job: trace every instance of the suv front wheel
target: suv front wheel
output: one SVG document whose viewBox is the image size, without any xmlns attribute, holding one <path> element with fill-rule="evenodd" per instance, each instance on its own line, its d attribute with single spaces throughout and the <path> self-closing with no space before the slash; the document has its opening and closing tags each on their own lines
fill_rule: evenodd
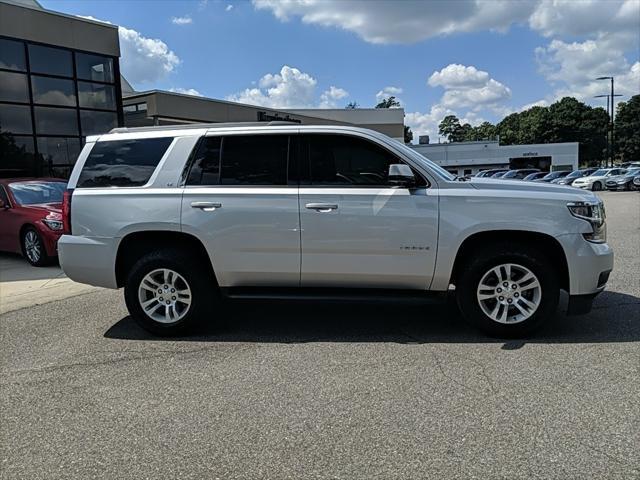
<svg viewBox="0 0 640 480">
<path fill-rule="evenodd" d="M 462 273 L 456 289 L 458 304 L 465 318 L 491 336 L 510 338 L 520 337 L 530 333 L 555 314 L 559 298 L 559 285 L 556 272 L 547 257 L 532 247 L 524 246 L 517 248 L 509 244 L 501 244 L 483 250 L 476 255 Z"/>
<path fill-rule="evenodd" d="M 128 310 L 139 325 L 152 333 L 162 336 L 172 336 L 184 333 L 192 327 L 209 312 L 210 301 L 213 296 L 214 285 L 208 281 L 209 276 L 199 263 L 179 249 L 163 249 L 146 254 L 134 264 L 128 275 L 125 286 L 125 299 Z"/>
</svg>

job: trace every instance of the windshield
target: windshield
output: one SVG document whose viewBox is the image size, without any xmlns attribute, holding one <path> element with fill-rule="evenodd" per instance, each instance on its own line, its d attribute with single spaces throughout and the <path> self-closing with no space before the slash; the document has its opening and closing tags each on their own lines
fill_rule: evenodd
<svg viewBox="0 0 640 480">
<path fill-rule="evenodd" d="M 626 173 L 625 176 L 630 177 L 632 177 L 640 173 L 640 167 L 632 167 L 634 168 L 629 168 Z"/>
<path fill-rule="evenodd" d="M 455 176 L 450 173 L 440 166 L 435 163 L 404 144 L 398 141 L 396 146 L 399 148 L 408 156 L 413 160 L 423 165 L 428 169 L 436 174 L 440 177 L 446 180 L 451 181 L 455 180 Z"/>
<path fill-rule="evenodd" d="M 62 203 L 63 193 L 66 190 L 67 184 L 63 182 L 29 182 L 19 183 L 9 183 L 9 187 L 16 201 L 20 205 L 30 205 L 50 203 Z"/>
<path fill-rule="evenodd" d="M 566 179 L 573 178 L 577 178 L 583 176 L 583 172 L 580 170 L 576 170 L 567 175 Z"/>
<path fill-rule="evenodd" d="M 517 170 L 512 170 L 507 172 L 502 175 L 502 178 L 512 178 L 519 174 Z"/>
<path fill-rule="evenodd" d="M 599 169 L 591 174 L 590 176 L 606 176 L 609 172 L 611 170 L 607 169 Z"/>
</svg>

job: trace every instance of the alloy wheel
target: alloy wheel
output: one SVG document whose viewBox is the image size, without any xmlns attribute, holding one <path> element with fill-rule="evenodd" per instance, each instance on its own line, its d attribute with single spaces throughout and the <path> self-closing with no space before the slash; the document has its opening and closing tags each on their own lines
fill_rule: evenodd
<svg viewBox="0 0 640 480">
<path fill-rule="evenodd" d="M 540 282 L 534 273 L 522 265 L 507 263 L 492 268 L 484 274 L 479 283 L 477 290 L 477 300 L 483 312 L 494 321 L 503 324 L 514 324 L 522 322 L 531 317 L 537 310 L 540 305 L 542 296 L 542 290 Z"/>
<path fill-rule="evenodd" d="M 36 232 L 30 229 L 25 235 L 24 240 L 24 245 L 25 253 L 30 261 L 33 263 L 39 262 L 42 254 L 42 246 L 40 241 Z"/>
<path fill-rule="evenodd" d="M 185 279 L 178 273 L 170 269 L 154 269 L 144 277 L 140 283 L 138 290 L 138 300 L 141 307 L 147 316 L 157 322 L 165 324 L 178 322 L 186 316 L 191 306 L 192 296 L 191 288 Z"/>
</svg>

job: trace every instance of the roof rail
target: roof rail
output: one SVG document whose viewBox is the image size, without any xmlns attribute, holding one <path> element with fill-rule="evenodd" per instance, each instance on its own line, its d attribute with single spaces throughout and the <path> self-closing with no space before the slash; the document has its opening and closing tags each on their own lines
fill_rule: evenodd
<svg viewBox="0 0 640 480">
<path fill-rule="evenodd" d="M 277 126 L 300 125 L 296 122 L 286 121 L 271 121 L 269 122 L 244 122 L 210 123 L 177 124 L 169 125 L 134 127 L 119 127 L 111 129 L 108 133 L 146 132 L 144 131 L 167 130 L 200 129 L 222 128 L 237 127 Z"/>
</svg>

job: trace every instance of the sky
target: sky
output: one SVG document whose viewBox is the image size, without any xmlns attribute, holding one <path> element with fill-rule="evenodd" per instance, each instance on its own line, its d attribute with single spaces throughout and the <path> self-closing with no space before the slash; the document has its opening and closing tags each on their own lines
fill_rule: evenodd
<svg viewBox="0 0 640 480">
<path fill-rule="evenodd" d="M 620 102 L 640 92 L 640 0 L 369 0 L 180 0 L 39 0 L 46 9 L 107 21 L 119 26 L 122 73 L 137 91 L 160 89 L 279 108 L 341 108 L 354 101 L 362 108 L 374 106 L 380 99 L 394 94 L 405 110 L 405 121 L 417 135 L 429 134 L 433 142 L 438 136 L 438 124 L 446 114 L 454 114 L 475 126 L 483 121 L 497 122 L 506 115 L 536 105 L 547 105 L 565 96 L 572 96 L 595 106 L 606 106 L 606 99 L 592 97 L 609 92 L 609 84 L 594 78 L 614 75 Z"/>
</svg>

